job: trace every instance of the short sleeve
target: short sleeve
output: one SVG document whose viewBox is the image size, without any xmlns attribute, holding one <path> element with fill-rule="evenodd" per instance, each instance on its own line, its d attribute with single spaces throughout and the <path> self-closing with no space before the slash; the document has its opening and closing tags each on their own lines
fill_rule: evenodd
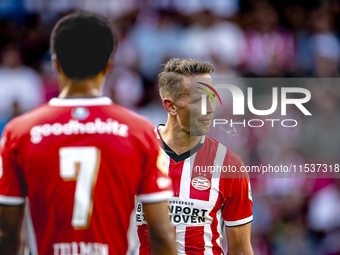
<svg viewBox="0 0 340 255">
<path fill-rule="evenodd" d="M 243 162 L 241 159 L 237 166 L 238 170 L 233 179 L 231 180 L 229 196 L 223 208 L 223 212 L 222 213 L 225 224 L 228 227 L 234 227 L 244 225 L 253 221 L 253 205 L 249 175 L 245 172 L 240 172 L 242 166 L 244 166 Z"/>
<path fill-rule="evenodd" d="M 168 200 L 169 198 L 173 196 L 172 184 L 171 179 L 167 177 L 167 170 L 165 166 L 165 157 L 164 153 L 160 148 L 159 143 L 153 130 L 149 134 L 148 138 L 150 146 L 146 156 L 146 162 L 144 166 L 143 178 L 139 189 L 138 196 L 139 200 L 143 203 L 154 203 Z"/>
<path fill-rule="evenodd" d="M 10 137 L 10 133 L 8 131 L 6 127 L 0 142 L 0 204 L 9 205 L 22 205 L 25 201 L 22 190 L 22 186 L 19 175 L 19 170 L 15 161 L 14 148 L 13 144 Z"/>
</svg>

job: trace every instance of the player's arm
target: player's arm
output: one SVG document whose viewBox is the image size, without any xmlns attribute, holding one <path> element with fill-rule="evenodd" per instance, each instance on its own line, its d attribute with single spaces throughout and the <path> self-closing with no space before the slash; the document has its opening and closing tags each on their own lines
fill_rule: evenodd
<svg viewBox="0 0 340 255">
<path fill-rule="evenodd" d="M 251 189 L 249 175 L 245 172 L 238 171 L 233 176 L 224 176 L 226 181 L 223 184 L 225 195 L 227 194 L 226 199 L 227 201 L 223 209 L 223 216 L 225 225 L 228 244 L 228 255 L 253 255 L 253 252 L 250 241 L 251 233 L 251 223 L 253 219 L 253 206 Z M 241 166 L 244 166 L 243 161 L 240 159 L 236 165 L 239 170 L 242 170 Z"/>
<path fill-rule="evenodd" d="M 145 217 L 148 223 L 149 239 L 152 255 L 173 255 L 177 254 L 176 252 L 176 248 L 175 233 L 173 228 L 171 227 L 168 215 L 168 204 L 165 200 L 163 202 L 143 204 L 144 214 L 145 212 Z"/>
<path fill-rule="evenodd" d="M 228 255 L 252 255 L 254 254 L 251 246 L 250 240 L 251 232 L 251 223 L 242 226 L 234 227 L 226 227 L 226 232 L 228 244 Z"/>
<path fill-rule="evenodd" d="M 0 249 L 1 253 L 6 254 L 17 254 L 19 248 L 20 242 L 20 231 L 23 218 L 24 210 L 24 205 L 14 206 L 0 205 Z"/>
<path fill-rule="evenodd" d="M 15 162 L 14 157 L 13 148 L 15 148 L 12 143 L 7 126 L 6 127 L 2 138 L 0 141 L 0 248 L 1 254 L 17 254 L 20 243 L 20 231 L 23 218 L 25 198 L 22 192 L 22 187 Z"/>
<path fill-rule="evenodd" d="M 159 147 L 159 143 L 152 127 L 148 132 L 146 142 L 143 143 L 147 145 L 147 153 L 143 176 L 140 188 L 137 194 L 139 201 L 143 204 L 144 216 L 148 224 L 148 239 L 150 246 L 151 253 L 154 255 L 173 255 L 177 254 L 176 251 L 175 230 L 171 227 L 168 212 L 168 205 L 167 200 L 173 196 L 173 192 L 171 180 L 166 174 L 167 170 L 165 166 L 165 157 Z"/>
</svg>

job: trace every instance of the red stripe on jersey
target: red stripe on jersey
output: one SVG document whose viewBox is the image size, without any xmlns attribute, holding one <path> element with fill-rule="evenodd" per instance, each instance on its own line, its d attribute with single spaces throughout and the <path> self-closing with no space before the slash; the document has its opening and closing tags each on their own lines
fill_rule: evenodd
<svg viewBox="0 0 340 255">
<path fill-rule="evenodd" d="M 173 187 L 174 193 L 174 197 L 179 197 L 180 187 L 181 180 L 184 163 L 184 160 L 179 162 L 177 162 L 170 158 L 170 160 L 169 173 L 172 180 Z"/>
<path fill-rule="evenodd" d="M 142 224 L 144 225 L 139 225 L 137 230 L 140 244 L 139 250 L 139 254 L 148 255 L 150 255 L 151 254 L 149 242 L 148 237 L 148 233 L 147 224 Z"/>
<path fill-rule="evenodd" d="M 195 159 L 193 169 L 191 174 L 190 189 L 190 198 L 193 199 L 197 199 L 207 201 L 209 201 L 211 186 L 208 189 L 204 190 L 200 190 L 196 188 L 192 185 L 193 179 L 196 177 L 203 177 L 208 179 L 211 185 L 211 179 L 212 173 L 208 171 L 208 167 L 214 165 L 214 161 L 216 156 L 218 144 L 218 142 L 214 143 L 210 146 L 202 146 L 200 150 L 198 150 Z"/>
<path fill-rule="evenodd" d="M 204 233 L 204 226 L 199 226 L 197 227 L 186 227 L 185 238 L 185 253 L 188 254 L 203 255 L 205 250 Z"/>
</svg>

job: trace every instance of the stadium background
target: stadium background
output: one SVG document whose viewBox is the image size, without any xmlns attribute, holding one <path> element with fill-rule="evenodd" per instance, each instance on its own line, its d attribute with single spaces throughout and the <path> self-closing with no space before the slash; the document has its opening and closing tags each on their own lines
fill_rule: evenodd
<svg viewBox="0 0 340 255">
<path fill-rule="evenodd" d="M 100 13 L 112 20 L 112 26 L 119 38 L 114 68 L 106 81 L 103 92 L 116 102 L 144 115 L 156 125 L 166 121 L 166 114 L 159 98 L 157 86 L 157 75 L 161 69 L 161 64 L 172 57 L 196 57 L 213 62 L 216 71 L 213 77 L 223 78 L 250 77 L 339 77 L 340 58 L 340 0 L 321 1 L 293 0 L 284 1 L 218 0 L 214 1 L 202 0 L 181 1 L 177 0 L 82 0 L 0 0 L 0 132 L 10 119 L 41 104 L 58 95 L 58 84 L 51 64 L 49 52 L 49 35 L 56 21 L 64 15 L 76 10 L 86 10 Z M 252 226 L 252 244 L 255 255 L 320 254 L 331 255 L 340 254 L 340 182 L 336 179 L 253 179 L 254 219 Z M 274 133 L 248 128 L 226 145 L 243 157 L 246 165 L 258 164 L 274 158 L 280 158 L 292 163 L 339 163 L 340 154 L 339 85 L 322 85 L 313 87 L 312 96 L 313 119 L 288 133 L 283 130 Z M 261 99 L 261 94 L 256 94 L 254 101 Z"/>
</svg>

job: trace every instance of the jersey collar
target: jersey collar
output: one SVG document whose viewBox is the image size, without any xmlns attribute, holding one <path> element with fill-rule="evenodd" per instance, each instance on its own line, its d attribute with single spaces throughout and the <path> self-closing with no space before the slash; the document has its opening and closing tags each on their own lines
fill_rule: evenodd
<svg viewBox="0 0 340 255">
<path fill-rule="evenodd" d="M 112 104 L 112 100 L 110 98 L 106 97 L 97 97 L 93 98 L 53 98 L 49 101 L 49 105 L 52 106 L 91 106 L 104 105 L 108 105 Z"/>
<path fill-rule="evenodd" d="M 179 155 L 178 155 L 165 143 L 161 137 L 159 132 L 159 128 L 165 126 L 164 124 L 159 124 L 155 129 L 156 134 L 158 139 L 160 139 L 162 143 L 165 153 L 172 159 L 176 162 L 179 162 L 184 160 L 188 158 L 192 155 L 196 153 L 203 145 L 205 140 L 205 135 L 201 137 L 201 139 L 199 143 L 193 148 Z"/>
</svg>

